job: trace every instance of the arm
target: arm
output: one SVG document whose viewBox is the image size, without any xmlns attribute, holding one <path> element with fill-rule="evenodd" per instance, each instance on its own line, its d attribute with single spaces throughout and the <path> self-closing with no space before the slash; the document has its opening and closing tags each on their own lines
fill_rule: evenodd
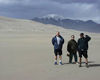
<svg viewBox="0 0 100 80">
<path fill-rule="evenodd" d="M 52 45 L 54 45 L 54 41 L 55 42 L 53 37 L 52 40 Z"/>
<path fill-rule="evenodd" d="M 62 38 L 62 44 L 64 44 L 64 38 Z"/>
<path fill-rule="evenodd" d="M 80 38 L 77 43 L 77 49 L 79 52 L 79 50 Z"/>
<path fill-rule="evenodd" d="M 70 45 L 68 41 L 67 47 L 67 51 L 70 52 Z"/>
<path fill-rule="evenodd" d="M 78 51 L 78 44 L 75 40 L 76 44 L 76 48 Z"/>
<path fill-rule="evenodd" d="M 91 39 L 91 37 L 87 35 L 85 35 L 86 41 L 90 41 Z"/>
<path fill-rule="evenodd" d="M 78 39 L 77 45 L 79 46 L 79 41 Z"/>
<path fill-rule="evenodd" d="M 64 38 L 61 36 L 60 35 L 61 40 L 61 44 L 64 44 Z"/>
</svg>

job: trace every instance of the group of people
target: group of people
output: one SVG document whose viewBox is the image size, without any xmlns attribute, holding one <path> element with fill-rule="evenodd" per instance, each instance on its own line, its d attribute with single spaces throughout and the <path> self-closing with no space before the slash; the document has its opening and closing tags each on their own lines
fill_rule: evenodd
<svg viewBox="0 0 100 80">
<path fill-rule="evenodd" d="M 79 67 L 82 67 L 82 56 L 84 56 L 86 65 L 87 68 L 88 66 L 88 43 L 91 39 L 92 38 L 87 35 L 84 35 L 84 33 L 80 33 L 80 37 L 77 42 L 75 39 L 75 36 L 73 35 L 71 35 L 71 40 L 68 41 L 67 48 L 67 53 L 68 51 L 67 55 L 69 58 L 69 63 L 72 63 L 73 56 L 75 61 L 74 63 L 77 64 L 79 64 Z M 59 65 L 62 65 L 62 48 L 64 43 L 64 39 L 60 34 L 60 32 L 58 32 L 55 34 L 57 35 L 52 38 L 52 43 L 54 47 L 55 60 L 54 64 L 57 65 L 58 63 L 57 62 L 57 58 L 59 54 Z M 79 54 L 79 61 L 78 63 L 77 56 L 77 51 Z"/>
</svg>

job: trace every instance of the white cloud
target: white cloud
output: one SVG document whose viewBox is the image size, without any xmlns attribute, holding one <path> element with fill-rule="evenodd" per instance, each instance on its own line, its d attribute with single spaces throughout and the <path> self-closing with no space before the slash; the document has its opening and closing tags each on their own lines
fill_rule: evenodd
<svg viewBox="0 0 100 80">
<path fill-rule="evenodd" d="M 36 16 L 43 16 L 49 14 L 56 14 L 61 15 L 68 18 L 75 19 L 83 19 L 85 20 L 92 19 L 96 21 L 100 21 L 100 17 L 99 16 L 100 12 L 100 8 L 99 3 L 96 2 L 97 0 L 93 1 L 95 0 L 88 0 L 85 2 L 85 0 L 74 0 L 76 1 L 71 0 L 71 1 L 67 3 L 67 1 L 68 1 L 70 0 L 63 0 L 63 2 L 66 1 L 64 2 L 66 3 L 59 3 L 62 2 L 61 0 L 54 0 L 56 1 L 50 0 L 0 0 L 0 15 L 3 16 L 7 16 L 21 18 L 28 18 L 26 19 L 32 18 Z M 94 1 L 95 2 L 95 3 L 93 3 Z M 84 3 L 82 3 L 83 1 Z"/>
</svg>

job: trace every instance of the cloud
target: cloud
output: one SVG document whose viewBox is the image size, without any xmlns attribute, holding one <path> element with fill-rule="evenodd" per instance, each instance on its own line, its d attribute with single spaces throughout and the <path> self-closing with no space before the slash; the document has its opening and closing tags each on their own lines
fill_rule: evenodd
<svg viewBox="0 0 100 80">
<path fill-rule="evenodd" d="M 98 3 L 100 1 L 98 0 L 51 0 L 53 1 L 61 3 L 65 3 L 69 4 L 70 3 Z"/>
<path fill-rule="evenodd" d="M 38 17 L 43 16 L 49 14 L 56 14 L 61 15 L 68 18 L 75 19 L 81 19 L 86 20 L 91 19 L 99 22 L 100 20 L 99 13 L 100 15 L 100 8 L 99 4 L 100 2 L 97 0 L 12 0 L 14 1 L 10 0 L 0 0 L 0 16 L 6 16 L 10 17 L 19 18 L 32 19 L 33 17 L 40 16 Z"/>
</svg>

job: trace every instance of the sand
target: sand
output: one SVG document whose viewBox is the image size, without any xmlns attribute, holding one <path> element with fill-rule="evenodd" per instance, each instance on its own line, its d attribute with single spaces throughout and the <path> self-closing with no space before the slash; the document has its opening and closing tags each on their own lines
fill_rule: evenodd
<svg viewBox="0 0 100 80">
<path fill-rule="evenodd" d="M 89 52 L 88 50 L 89 58 L 89 68 L 87 68 L 86 69 L 85 64 L 82 64 L 83 67 L 79 68 L 77 64 L 68 64 L 68 58 L 66 55 L 67 53 L 66 48 L 68 40 L 70 40 L 70 36 L 74 33 L 76 37 L 76 41 L 79 37 L 80 31 L 76 31 L 68 29 L 64 29 L 53 25 L 46 25 L 32 21 L 28 20 L 13 19 L 4 17 L 0 17 L 0 80 L 91 80 L 100 79 L 100 56 L 99 52 L 100 46 L 100 34 L 95 33 L 91 33 L 85 32 L 83 33 L 90 35 L 92 39 L 89 43 Z M 65 41 L 63 48 L 63 60 L 62 60 L 64 65 L 60 66 L 60 65 L 55 66 L 54 63 L 54 58 L 53 47 L 51 43 L 51 40 L 54 35 L 55 37 L 56 31 L 60 31 L 62 36 L 64 37 Z M 83 57 L 83 61 L 84 63 L 84 59 Z"/>
</svg>

